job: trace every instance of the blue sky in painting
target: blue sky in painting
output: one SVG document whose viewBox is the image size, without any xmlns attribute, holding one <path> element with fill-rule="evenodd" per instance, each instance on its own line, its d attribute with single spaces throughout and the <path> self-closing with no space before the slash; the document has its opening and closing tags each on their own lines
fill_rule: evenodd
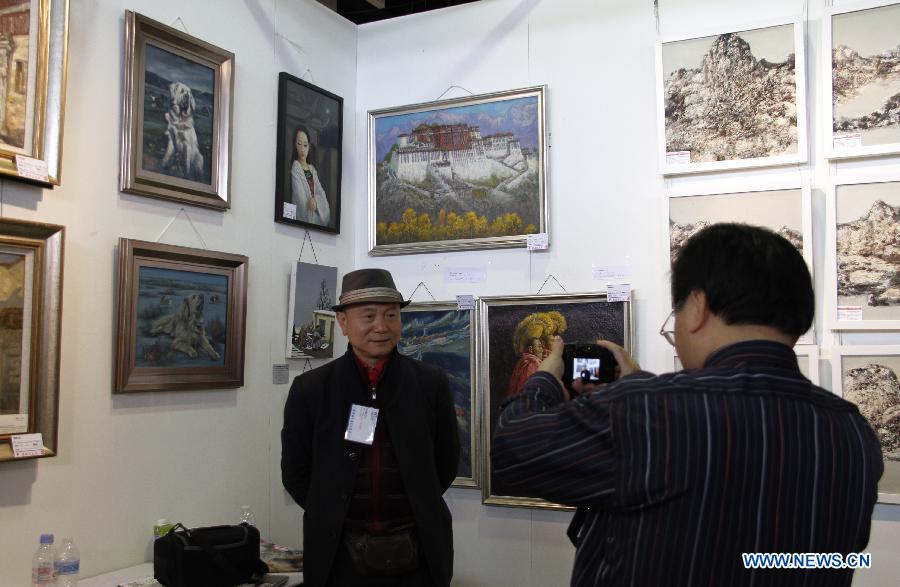
<svg viewBox="0 0 900 587">
<path fill-rule="evenodd" d="M 400 134 L 408 133 L 419 124 L 454 124 L 463 123 L 473 126 L 479 126 L 482 136 L 503 132 L 512 132 L 519 138 L 524 148 L 537 148 L 539 143 L 538 128 L 538 104 L 536 95 L 481 104 L 438 109 L 407 114 L 384 116 L 375 120 L 376 163 L 382 161 Z"/>
<path fill-rule="evenodd" d="M 179 81 L 187 85 L 194 91 L 202 91 L 212 94 L 214 89 L 215 71 L 211 68 L 189 60 L 176 54 L 147 43 L 145 51 L 145 68 L 167 80 L 174 82 Z"/>
</svg>

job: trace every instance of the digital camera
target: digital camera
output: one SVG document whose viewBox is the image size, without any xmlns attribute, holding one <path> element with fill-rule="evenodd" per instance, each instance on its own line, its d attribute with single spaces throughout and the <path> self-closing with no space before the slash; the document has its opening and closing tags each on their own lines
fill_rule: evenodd
<svg viewBox="0 0 900 587">
<path fill-rule="evenodd" d="M 617 362 L 612 352 L 603 347 L 595 344 L 573 343 L 564 345 L 563 355 L 564 369 L 563 381 L 570 390 L 574 379 L 580 379 L 584 383 L 595 384 L 608 383 L 614 381 Z"/>
</svg>

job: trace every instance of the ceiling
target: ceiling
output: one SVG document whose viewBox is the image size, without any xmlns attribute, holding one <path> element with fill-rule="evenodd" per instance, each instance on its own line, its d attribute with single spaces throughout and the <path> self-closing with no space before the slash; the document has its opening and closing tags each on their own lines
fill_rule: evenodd
<svg viewBox="0 0 900 587">
<path fill-rule="evenodd" d="M 357 25 L 371 22 L 469 3 L 479 0 L 316 0 Z"/>
</svg>

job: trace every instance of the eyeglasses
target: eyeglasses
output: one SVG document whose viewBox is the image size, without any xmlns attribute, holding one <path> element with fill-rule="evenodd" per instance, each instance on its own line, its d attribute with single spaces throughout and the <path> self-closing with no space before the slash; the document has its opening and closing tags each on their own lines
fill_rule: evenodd
<svg viewBox="0 0 900 587">
<path fill-rule="evenodd" d="M 674 330 L 675 310 L 673 309 L 670 313 L 660 329 L 659 333 L 671 346 L 675 347 L 675 334 Z"/>
</svg>

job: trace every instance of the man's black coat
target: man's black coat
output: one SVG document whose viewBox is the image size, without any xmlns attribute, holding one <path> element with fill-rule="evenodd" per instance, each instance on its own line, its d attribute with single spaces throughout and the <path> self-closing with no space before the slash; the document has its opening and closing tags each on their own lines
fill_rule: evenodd
<svg viewBox="0 0 900 587">
<path fill-rule="evenodd" d="M 285 405 L 282 439 L 282 478 L 284 487 L 303 509 L 304 561 L 304 583 L 316 587 L 326 583 L 337 550 L 360 462 L 361 445 L 343 439 L 352 404 L 370 405 L 351 349 L 344 356 L 295 378 Z M 459 441 L 455 411 L 446 376 L 435 368 L 399 354 L 395 350 L 379 387 L 390 390 L 378 416 L 379 425 L 387 424 L 430 574 L 435 586 L 448 586 L 452 577 L 453 553 L 451 516 L 442 496 L 455 477 L 459 458 Z"/>
</svg>

